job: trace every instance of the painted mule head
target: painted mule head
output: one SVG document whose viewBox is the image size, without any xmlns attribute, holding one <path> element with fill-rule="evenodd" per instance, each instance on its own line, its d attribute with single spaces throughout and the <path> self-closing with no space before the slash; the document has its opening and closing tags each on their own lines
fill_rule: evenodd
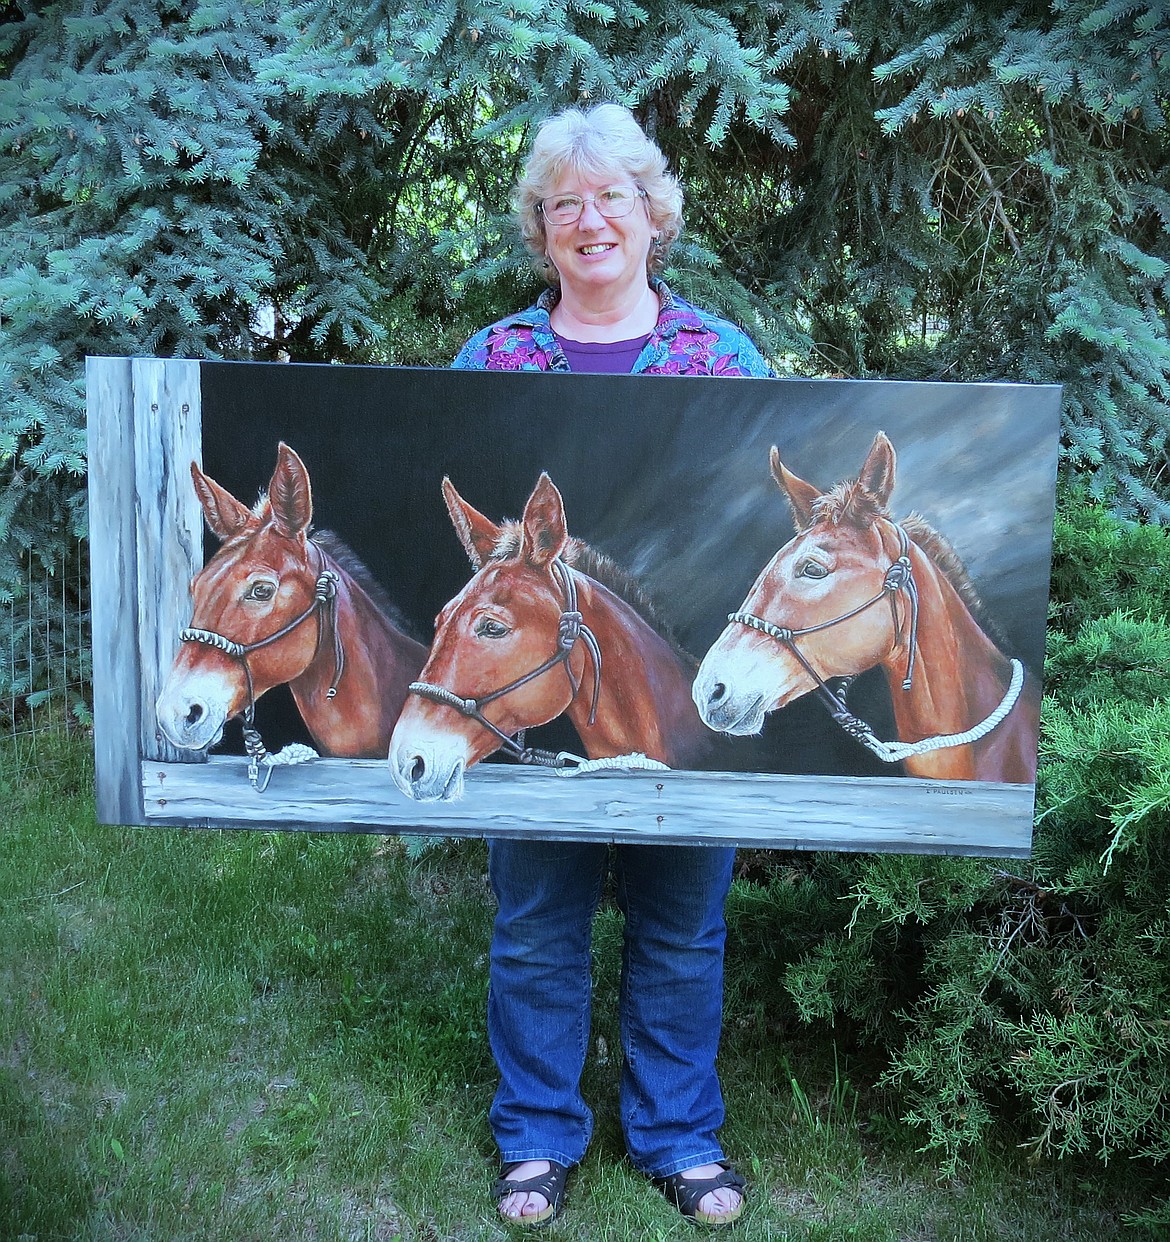
<svg viewBox="0 0 1170 1242">
<path fill-rule="evenodd" d="M 857 478 L 823 493 L 785 468 L 774 446 L 770 455 L 771 474 L 789 501 L 797 533 L 764 567 L 739 611 L 791 632 L 825 626 L 795 639 L 801 654 L 822 679 L 855 674 L 902 656 L 907 638 L 905 618 L 892 606 L 861 607 L 882 593 L 887 573 L 900 554 L 899 539 L 886 509 L 894 486 L 896 457 L 889 439 L 879 431 Z M 702 719 L 711 729 L 743 736 L 759 732 L 766 714 L 813 690 L 817 683 L 787 644 L 733 620 L 703 659 L 691 692 Z"/>
<path fill-rule="evenodd" d="M 481 701 L 536 670 L 556 653 L 566 594 L 553 564 L 569 545 L 562 495 L 544 473 L 527 501 L 521 521 L 496 525 L 461 498 L 448 479 L 443 479 L 443 493 L 454 528 L 476 572 L 466 586 L 439 612 L 431 653 L 418 681 L 464 700 L 478 701 L 483 717 L 508 738 L 522 729 L 547 723 L 566 710 L 581 686 L 588 656 L 579 644 L 562 661 L 486 703 Z M 501 738 L 488 727 L 449 704 L 415 693 L 409 697 L 391 738 L 389 765 L 397 787 L 419 801 L 456 799 L 462 793 L 464 771 L 502 746 Z"/>
<path fill-rule="evenodd" d="M 191 582 L 193 609 L 189 628 L 218 636 L 242 647 L 263 644 L 242 657 L 202 641 L 183 641 L 155 707 L 162 732 L 177 747 L 194 750 L 210 747 L 220 739 L 226 721 L 243 712 L 268 689 L 299 677 L 313 660 L 318 646 L 318 621 L 310 617 L 270 644 L 265 641 L 312 609 L 322 557 L 307 537 L 312 511 L 310 479 L 304 464 L 293 450 L 281 442 L 276 467 L 267 492 L 251 510 L 191 463 L 192 479 L 207 525 L 223 545 Z"/>
</svg>

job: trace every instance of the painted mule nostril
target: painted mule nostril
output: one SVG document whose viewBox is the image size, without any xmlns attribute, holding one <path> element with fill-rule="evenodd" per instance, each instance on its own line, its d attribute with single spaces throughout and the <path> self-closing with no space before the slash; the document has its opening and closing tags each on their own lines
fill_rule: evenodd
<svg viewBox="0 0 1170 1242">
<path fill-rule="evenodd" d="M 202 704 L 198 703 L 192 703 L 185 718 L 185 723 L 190 726 L 196 725 L 203 717 L 205 710 Z"/>
<path fill-rule="evenodd" d="M 712 685 L 709 695 L 709 702 L 716 705 L 726 696 L 727 690 L 725 683 L 717 682 Z"/>
<path fill-rule="evenodd" d="M 409 778 L 411 782 L 416 784 L 424 777 L 426 770 L 426 766 L 422 756 L 415 755 L 411 764 Z"/>
</svg>

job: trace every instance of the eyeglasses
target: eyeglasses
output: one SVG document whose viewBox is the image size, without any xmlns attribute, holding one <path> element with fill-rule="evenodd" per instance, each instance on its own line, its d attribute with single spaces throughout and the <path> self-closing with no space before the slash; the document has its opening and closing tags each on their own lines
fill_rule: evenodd
<svg viewBox="0 0 1170 1242">
<path fill-rule="evenodd" d="M 544 217 L 549 223 L 561 225 L 574 223 L 580 218 L 586 203 L 592 202 L 600 214 L 607 219 L 615 219 L 625 217 L 631 213 L 638 199 L 646 196 L 646 191 L 639 187 L 628 185 L 615 185 L 603 189 L 595 195 L 583 196 L 572 194 L 561 194 L 548 197 L 540 201 L 539 208 Z"/>
</svg>

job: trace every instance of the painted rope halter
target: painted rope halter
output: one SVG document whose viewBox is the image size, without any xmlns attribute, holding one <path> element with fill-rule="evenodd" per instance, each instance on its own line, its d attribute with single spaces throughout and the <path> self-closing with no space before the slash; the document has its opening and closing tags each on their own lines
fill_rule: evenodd
<svg viewBox="0 0 1170 1242">
<path fill-rule="evenodd" d="M 559 619 L 556 649 L 551 656 L 534 669 L 500 688 L 474 698 L 464 698 L 440 685 L 419 681 L 409 683 L 408 692 L 453 709 L 465 717 L 475 721 L 498 738 L 503 748 L 522 764 L 550 767 L 565 767 L 565 752 L 555 753 L 525 746 L 522 729 L 516 736 L 509 736 L 484 716 L 482 708 L 541 676 L 559 664 L 563 666 L 575 696 L 581 685 L 574 678 L 568 662 L 578 639 L 585 643 L 594 665 L 593 688 L 589 724 L 595 724 L 601 684 L 602 656 L 595 636 L 583 620 L 577 605 L 577 593 L 573 571 L 558 556 L 550 564 L 564 594 L 564 605 Z"/>
<path fill-rule="evenodd" d="M 260 778 L 260 763 L 269 754 L 254 724 L 255 695 L 252 675 L 247 657 L 253 652 L 268 646 L 291 634 L 313 616 L 317 616 L 317 653 L 320 649 L 326 627 L 332 635 L 334 652 L 334 673 L 325 697 L 330 700 L 334 699 L 345 668 L 345 655 L 336 617 L 339 574 L 327 566 L 324 553 L 314 544 L 310 544 L 318 555 L 320 566 L 316 580 L 313 600 L 308 607 L 289 623 L 273 634 L 249 644 L 242 644 L 214 631 L 192 627 L 183 628 L 179 634 L 179 642 L 192 642 L 212 647 L 239 661 L 244 671 L 247 699 L 245 709 L 237 715 L 242 717 L 245 749 L 249 758 L 248 777 L 254 788 L 263 794 L 271 777 L 271 765 L 266 765 L 262 782 Z"/>
<path fill-rule="evenodd" d="M 919 596 L 909 555 L 910 539 L 901 525 L 893 524 L 899 540 L 899 555 L 888 568 L 880 591 L 862 604 L 828 621 L 800 629 L 784 628 L 748 612 L 729 613 L 728 620 L 759 632 L 785 646 L 815 682 L 815 691 L 827 708 L 834 722 L 883 762 L 894 763 L 931 751 L 969 744 L 987 735 L 1010 713 L 1018 699 L 1024 680 L 1023 664 L 1017 659 L 1011 659 L 1012 676 L 1007 690 L 997 707 L 977 725 L 961 733 L 935 736 L 912 743 L 879 740 L 866 722 L 849 711 L 845 699 L 852 676 L 841 679 L 841 688 L 836 694 L 807 660 L 796 643 L 797 638 L 828 629 L 855 617 L 885 598 L 889 600 L 896 639 L 900 637 L 902 626 L 897 609 L 897 594 L 904 591 L 909 604 L 910 626 L 906 674 L 902 683 L 903 690 L 911 690 L 918 643 Z"/>
</svg>

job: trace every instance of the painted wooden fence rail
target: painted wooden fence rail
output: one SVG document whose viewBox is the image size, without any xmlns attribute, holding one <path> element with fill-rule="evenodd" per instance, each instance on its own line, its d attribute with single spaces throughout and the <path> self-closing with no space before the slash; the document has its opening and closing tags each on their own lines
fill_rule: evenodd
<svg viewBox="0 0 1170 1242">
<path fill-rule="evenodd" d="M 696 841 L 752 847 L 1017 856 L 1029 853 L 1033 791 L 1031 786 L 877 778 L 866 779 L 675 771 L 628 774 L 605 771 L 562 778 L 553 772 L 491 764 L 467 772 L 465 798 L 451 803 L 416 803 L 396 791 L 383 761 L 318 760 L 293 767 L 277 767 L 264 794 L 249 786 L 244 758 L 213 757 L 206 767 L 146 761 L 142 766 L 142 791 L 146 823 L 365 831 L 397 831 L 476 836 L 483 835 L 671 843 Z"/>
</svg>

